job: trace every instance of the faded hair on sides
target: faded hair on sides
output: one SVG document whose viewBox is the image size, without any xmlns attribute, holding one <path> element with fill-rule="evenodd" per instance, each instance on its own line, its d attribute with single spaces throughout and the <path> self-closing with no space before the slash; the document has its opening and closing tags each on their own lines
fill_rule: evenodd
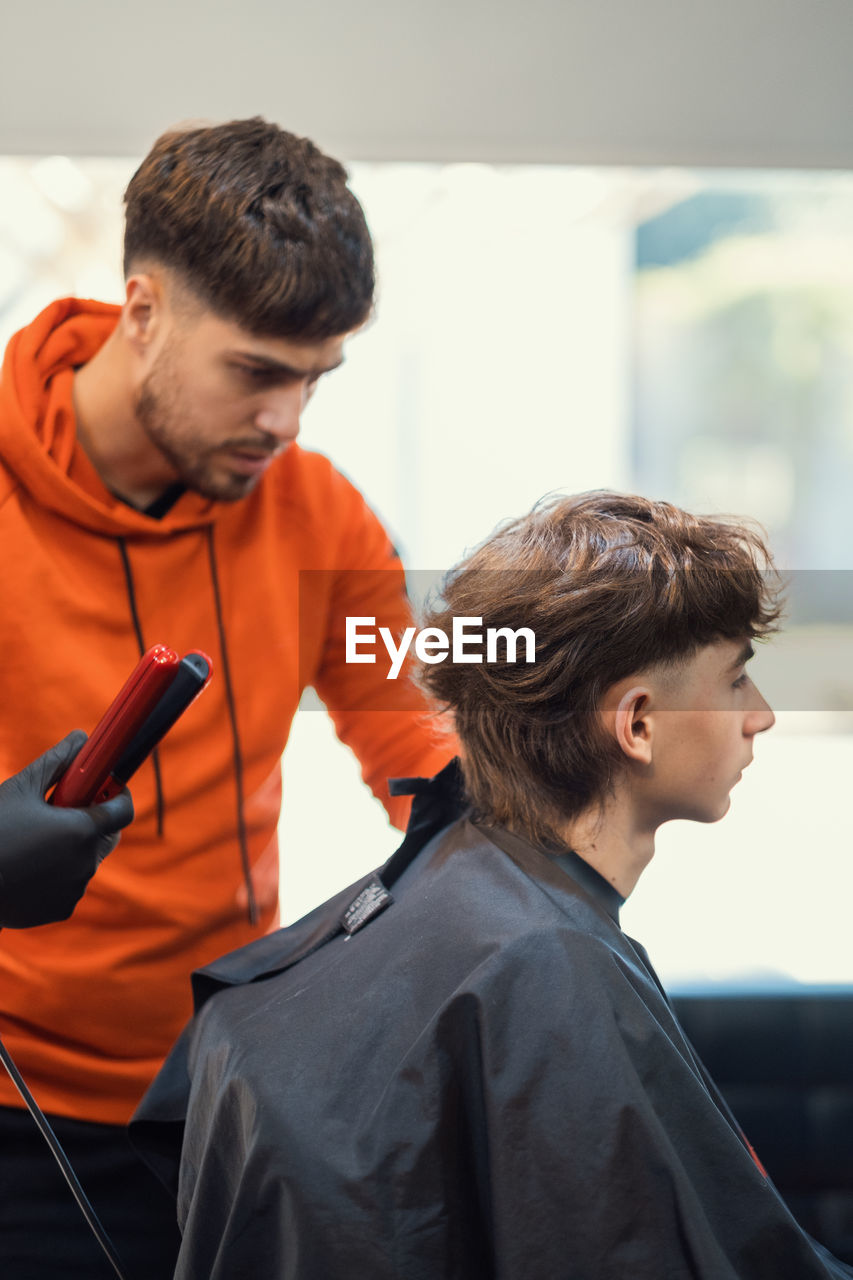
<svg viewBox="0 0 853 1280">
<path fill-rule="evenodd" d="M 481 617 L 483 628 L 531 628 L 536 636 L 536 661 L 421 665 L 417 676 L 422 686 L 451 716 L 463 749 L 462 765 L 468 796 L 480 821 L 514 829 L 539 842 L 560 842 L 559 828 L 608 794 L 621 759 L 617 746 L 601 729 L 599 710 L 604 692 L 616 682 L 659 663 L 679 663 L 703 646 L 722 639 L 761 638 L 774 630 L 780 614 L 779 585 L 763 537 L 747 524 L 692 515 L 666 502 L 602 491 L 544 501 L 528 515 L 503 525 L 446 575 L 440 598 L 421 623 L 451 634 L 453 617 Z"/>
</svg>

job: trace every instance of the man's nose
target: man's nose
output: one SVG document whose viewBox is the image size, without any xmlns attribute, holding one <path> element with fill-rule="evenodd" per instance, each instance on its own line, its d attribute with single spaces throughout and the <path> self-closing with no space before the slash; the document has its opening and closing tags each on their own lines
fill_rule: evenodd
<svg viewBox="0 0 853 1280">
<path fill-rule="evenodd" d="M 306 382 L 299 382 L 285 387 L 281 387 L 269 392 L 255 415 L 255 424 L 259 429 L 283 442 L 288 442 L 295 439 L 299 433 L 301 414 L 310 395 Z"/>
<path fill-rule="evenodd" d="M 769 704 L 756 688 L 755 693 L 756 701 L 746 717 L 744 729 L 746 734 L 750 736 L 769 730 L 775 723 L 775 714 Z"/>
</svg>

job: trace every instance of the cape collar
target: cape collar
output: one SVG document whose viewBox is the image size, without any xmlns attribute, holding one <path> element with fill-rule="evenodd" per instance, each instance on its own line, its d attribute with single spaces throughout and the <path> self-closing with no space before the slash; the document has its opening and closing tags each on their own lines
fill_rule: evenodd
<svg viewBox="0 0 853 1280">
<path fill-rule="evenodd" d="M 560 850 L 534 844 L 518 834 L 502 828 L 486 827 L 475 824 L 491 842 L 511 856 L 516 853 L 533 851 L 548 858 L 549 862 L 556 865 L 586 893 L 600 905 L 615 923 L 619 926 L 619 911 L 625 900 L 611 884 L 573 850 Z"/>
</svg>

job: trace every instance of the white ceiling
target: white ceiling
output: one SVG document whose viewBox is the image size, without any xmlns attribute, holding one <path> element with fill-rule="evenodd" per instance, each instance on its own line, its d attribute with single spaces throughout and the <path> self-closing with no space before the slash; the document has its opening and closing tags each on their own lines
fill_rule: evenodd
<svg viewBox="0 0 853 1280">
<path fill-rule="evenodd" d="M 0 31 L 0 152 L 137 155 L 163 128 L 180 120 L 265 114 L 347 159 L 395 158 L 853 168 L 853 3 L 848 0 L 327 0 L 323 3 L 259 0 L 59 0 L 1 0 Z"/>
</svg>

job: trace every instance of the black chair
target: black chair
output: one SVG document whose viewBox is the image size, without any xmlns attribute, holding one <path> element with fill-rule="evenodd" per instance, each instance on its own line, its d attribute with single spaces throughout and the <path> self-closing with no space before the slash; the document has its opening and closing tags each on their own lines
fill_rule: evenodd
<svg viewBox="0 0 853 1280">
<path fill-rule="evenodd" d="M 679 1019 L 783 1197 L 802 1226 L 840 1258 L 853 1264 L 853 988 L 795 988 L 764 992 L 735 989 L 683 990 L 671 994 Z"/>
</svg>

